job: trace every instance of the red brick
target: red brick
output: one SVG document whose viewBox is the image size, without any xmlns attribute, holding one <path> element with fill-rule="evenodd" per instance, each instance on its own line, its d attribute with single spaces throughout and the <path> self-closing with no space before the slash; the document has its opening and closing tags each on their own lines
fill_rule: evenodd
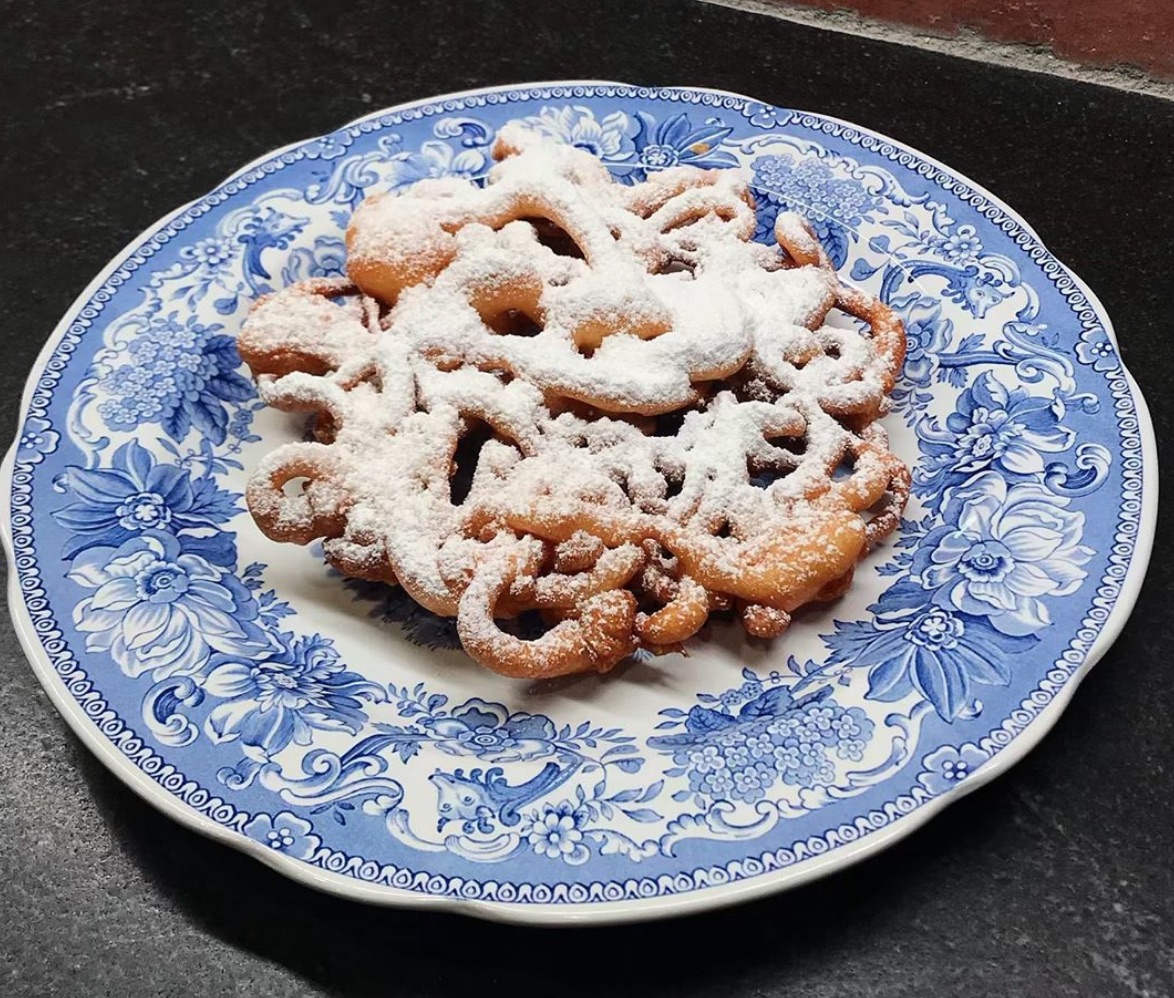
<svg viewBox="0 0 1174 998">
<path fill-rule="evenodd" d="M 866 17 L 917 27 L 948 38 L 963 28 L 970 29 L 987 38 L 1003 42 L 1024 43 L 1049 46 L 1059 57 L 1094 66 L 1130 65 L 1167 79 L 1174 79 L 1174 3 L 1169 0 L 795 0 L 801 5 L 829 10 L 850 10 Z"/>
</svg>

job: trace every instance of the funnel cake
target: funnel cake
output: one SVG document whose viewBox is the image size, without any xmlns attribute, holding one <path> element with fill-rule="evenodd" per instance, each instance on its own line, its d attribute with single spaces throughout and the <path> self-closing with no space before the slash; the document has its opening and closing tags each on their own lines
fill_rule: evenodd
<svg viewBox="0 0 1174 998">
<path fill-rule="evenodd" d="M 635 186 L 619 185 L 590 153 L 539 139 L 512 124 L 501 130 L 487 186 L 456 179 L 424 180 L 399 196 L 374 195 L 357 208 L 347 234 L 348 278 L 302 282 L 256 303 L 238 342 L 266 403 L 315 416 L 315 441 L 283 445 L 261 461 L 247 491 L 248 507 L 266 536 L 301 545 L 321 538 L 328 561 L 346 575 L 400 585 L 425 608 L 456 619 L 463 647 L 480 663 L 505 675 L 535 678 L 609 669 L 636 649 L 675 650 L 717 610 L 735 613 L 752 636 L 777 637 L 798 607 L 842 595 L 861 556 L 895 528 L 908 496 L 909 470 L 891 453 L 879 422 L 904 358 L 904 329 L 887 305 L 842 284 L 805 221 L 784 213 L 775 225 L 776 248 L 753 242 L 754 202 L 740 171 L 666 170 Z M 537 639 L 523 639 L 508 621 L 538 610 L 550 628 Z M 834 308 L 856 323 L 827 324 Z"/>
</svg>

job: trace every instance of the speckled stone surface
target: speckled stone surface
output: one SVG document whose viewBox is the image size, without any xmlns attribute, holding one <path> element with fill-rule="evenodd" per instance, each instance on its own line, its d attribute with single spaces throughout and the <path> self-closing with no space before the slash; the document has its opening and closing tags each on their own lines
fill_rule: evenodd
<svg viewBox="0 0 1174 998">
<path fill-rule="evenodd" d="M 1174 621 L 1167 602 L 1174 578 L 1165 555 L 1174 537 L 1163 519 L 1150 578 L 1130 625 L 1041 746 L 1008 775 L 964 800 L 880 858 L 815 885 L 746 907 L 657 925 L 595 930 L 527 931 L 448 917 L 375 910 L 319 896 L 172 824 L 124 789 L 69 733 L 36 683 L 6 622 L 0 625 L 0 995 L 11 996 L 385 995 L 460 998 L 635 995 L 906 996 L 917 998 L 1170 996 L 1174 991 Z M 980 181 L 1022 212 L 1052 249 L 1090 283 L 1115 319 L 1123 352 L 1150 400 L 1161 443 L 1174 433 L 1174 367 L 1169 270 L 1174 257 L 1174 104 L 817 31 L 705 4 L 648 0 L 583 6 L 545 2 L 328 5 L 310 2 L 107 3 L 80 1 L 0 6 L 0 225 L 9 247 L 1 290 L 0 424 L 14 430 L 20 389 L 33 358 L 63 310 L 99 268 L 144 226 L 272 147 L 325 131 L 376 107 L 484 84 L 573 77 L 721 87 L 846 118 L 902 139 Z"/>
</svg>

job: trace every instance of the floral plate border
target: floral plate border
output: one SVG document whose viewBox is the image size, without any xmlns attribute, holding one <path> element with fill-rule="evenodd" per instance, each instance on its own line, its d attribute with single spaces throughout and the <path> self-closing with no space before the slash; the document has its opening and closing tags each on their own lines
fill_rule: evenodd
<svg viewBox="0 0 1174 998">
<path fill-rule="evenodd" d="M 797 884 L 868 855 L 921 824 L 947 802 L 991 779 L 1029 751 L 1059 714 L 1079 680 L 1116 637 L 1137 595 L 1151 543 L 1156 506 L 1155 453 L 1152 430 L 1137 386 L 1123 372 L 1125 401 L 1136 407 L 1144 473 L 1135 542 L 1116 599 L 1103 600 L 1100 630 L 1087 653 L 1078 651 L 1075 670 L 1051 672 L 1008 727 L 1005 742 L 974 757 L 982 770 L 936 796 L 900 803 L 865 834 L 846 826 L 780 857 L 727 864 L 726 870 L 706 870 L 681 893 L 671 882 L 635 878 L 580 898 L 530 892 L 528 898 L 477 900 L 447 886 L 449 897 L 398 889 L 395 882 L 377 885 L 355 878 L 369 876 L 358 866 L 346 876 L 293 860 L 265 845 L 256 823 L 264 817 L 270 836 L 281 834 L 267 815 L 252 819 L 248 836 L 227 827 L 235 808 L 174 773 L 160 780 L 161 759 L 152 767 L 139 742 L 137 764 L 125 738 L 117 747 L 110 737 L 122 722 L 84 682 L 68 684 L 60 669 L 64 644 L 46 613 L 46 600 L 35 591 L 35 558 L 23 552 L 19 531 L 27 525 L 22 509 L 13 514 L 9 501 L 23 474 L 15 465 L 20 439 L 3 464 L 5 541 L 10 555 L 10 605 L 24 649 L 58 708 L 90 748 L 137 792 L 184 824 L 242 849 L 291 876 L 318 888 L 377 903 L 457 906 L 463 911 L 514 921 L 622 921 L 725 904 Z M 546 93 L 573 98 L 598 90 L 692 102 L 725 100 L 767 117 L 775 111 L 741 96 L 711 91 L 645 90 L 620 84 L 572 82 L 530 85 L 450 95 L 369 115 L 354 124 L 429 106 L 450 110 L 489 94 Z M 873 138 L 914 162 L 936 169 L 990 205 L 1015 228 L 1020 227 L 1038 243 L 1033 231 L 997 199 L 933 161 L 880 136 L 833 119 L 795 113 L 817 128 Z M 69 330 L 69 319 L 87 303 L 132 251 L 191 207 L 186 205 L 144 232 L 82 293 L 39 357 L 34 371 L 62 369 L 65 361 L 52 355 Z M 1094 295 L 1069 273 L 1070 285 L 1083 295 L 1110 338 L 1112 329 Z M 38 385 L 34 379 L 26 389 L 21 412 L 35 413 Z M 233 176 L 238 177 L 304 143 L 297 143 L 260 158 Z M 967 766 L 966 752 L 949 765 Z M 668 147 L 673 135 L 656 133 Z"/>
</svg>

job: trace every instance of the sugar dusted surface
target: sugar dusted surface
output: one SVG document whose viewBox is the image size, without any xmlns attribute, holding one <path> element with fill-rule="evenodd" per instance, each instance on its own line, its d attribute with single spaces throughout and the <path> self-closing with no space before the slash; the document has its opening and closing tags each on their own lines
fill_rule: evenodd
<svg viewBox="0 0 1174 998">
<path fill-rule="evenodd" d="M 504 157 L 483 189 L 455 179 L 422 182 L 400 196 L 371 198 L 357 210 L 348 238 L 350 270 L 359 287 L 294 287 L 259 304 L 241 336 L 266 401 L 281 408 L 317 412 L 326 420 L 321 442 L 277 450 L 258 470 L 248 497 L 258 521 L 296 541 L 325 535 L 326 553 L 344 570 L 379 566 L 429 609 L 461 618 L 463 636 L 491 642 L 495 600 L 525 600 L 535 576 L 549 577 L 554 544 L 574 537 L 603 540 L 592 577 L 618 577 L 644 560 L 620 554 L 655 540 L 708 589 L 785 614 L 850 569 L 868 544 L 864 510 L 882 497 L 895 474 L 876 417 L 885 410 L 895 362 L 868 335 L 823 324 L 841 286 L 803 221 L 783 216 L 776 230 L 788 254 L 749 241 L 755 215 L 740 171 L 669 170 L 634 188 L 614 183 L 592 156 L 507 126 L 498 137 Z M 584 633 L 590 594 L 539 643 L 551 658 L 600 668 L 594 647 L 624 608 L 598 604 L 599 631 Z M 467 496 L 454 503 L 451 482 L 460 440 L 479 422 L 493 431 L 478 453 Z M 531 218 L 552 221 L 579 250 L 569 255 L 543 241 Z M 847 484 L 832 479 L 843 460 L 856 462 Z M 303 493 L 286 495 L 285 481 L 308 477 Z"/>
</svg>

